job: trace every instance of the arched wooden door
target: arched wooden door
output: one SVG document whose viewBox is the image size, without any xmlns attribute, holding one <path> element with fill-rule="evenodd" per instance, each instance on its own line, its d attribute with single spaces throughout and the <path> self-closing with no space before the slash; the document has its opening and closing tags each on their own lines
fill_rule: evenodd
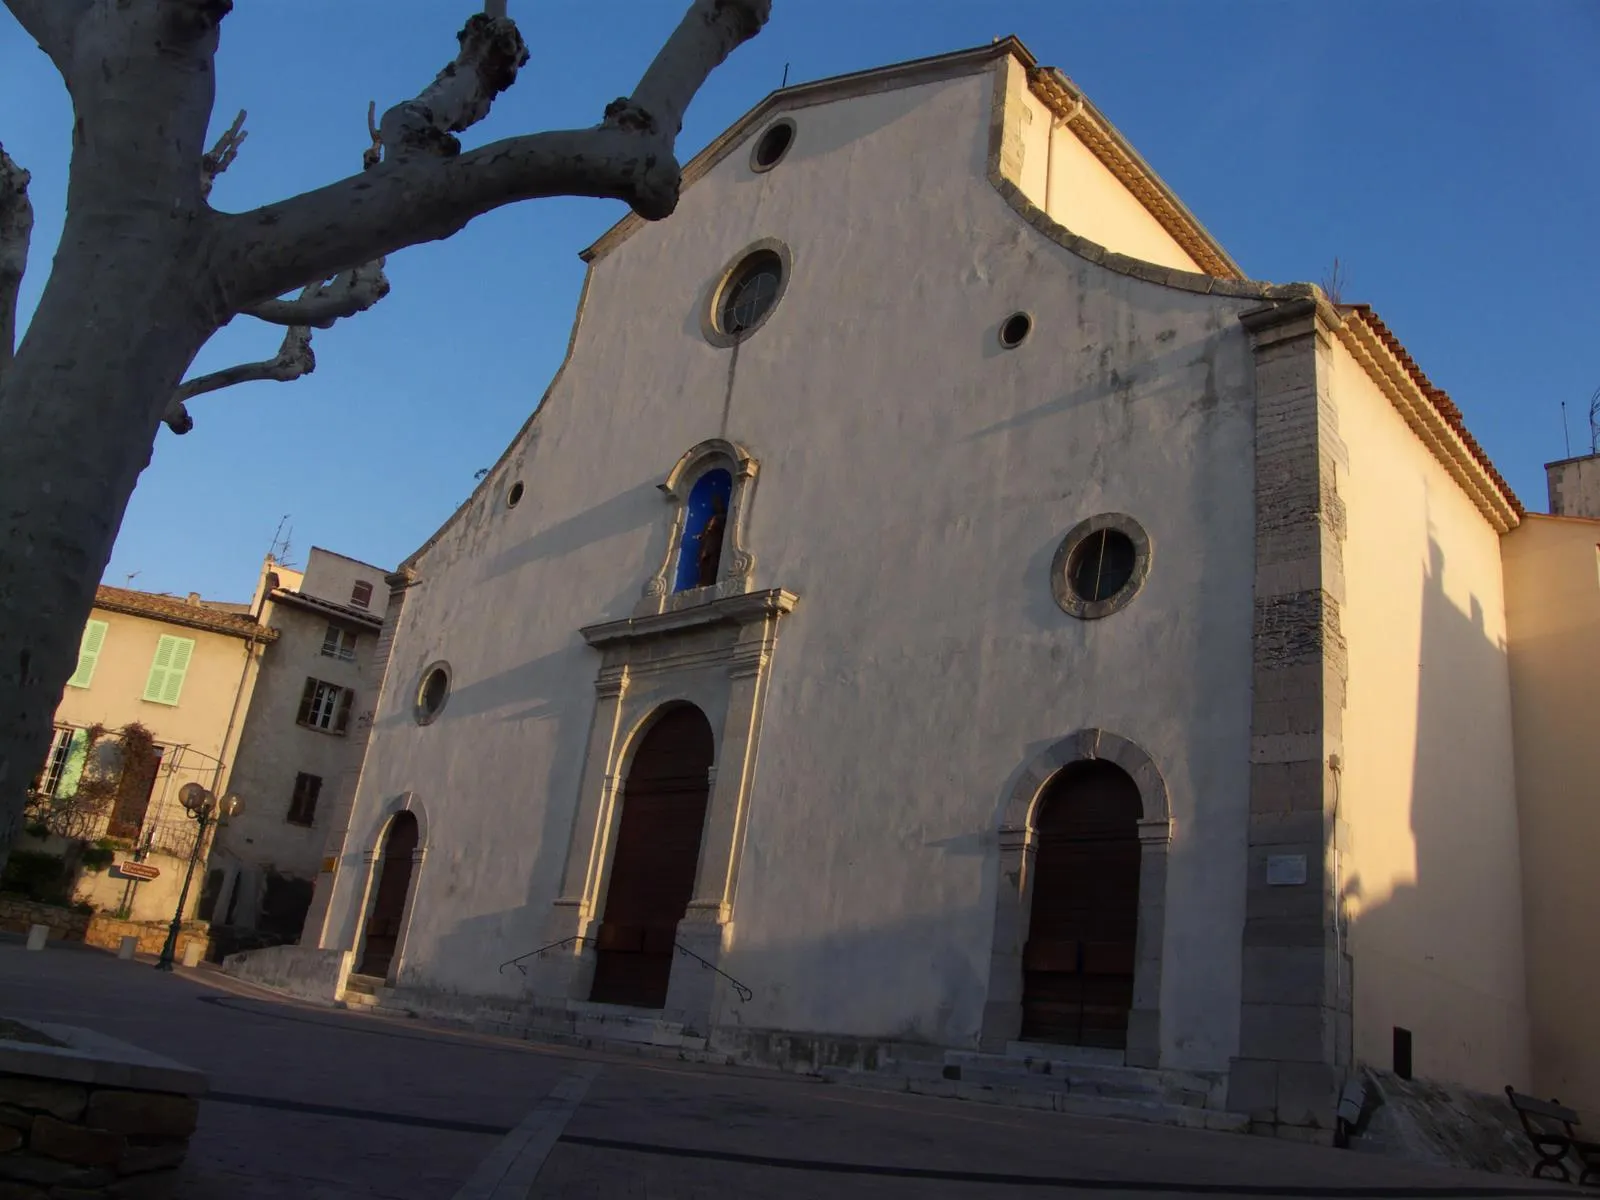
<svg viewBox="0 0 1600 1200">
<path fill-rule="evenodd" d="M 665 1006 L 677 928 L 692 897 L 707 806 L 715 741 L 709 723 L 699 709 L 686 705 L 668 710 L 649 728 L 637 750 L 624 787 L 621 817 L 598 938 L 596 966 L 590 1000 L 650 1008 Z"/>
<path fill-rule="evenodd" d="M 1129 1012 L 1132 1008 L 1141 852 L 1137 828 L 1143 807 L 1137 785 L 1120 767 L 1102 760 L 1087 760 L 1065 766 L 1048 784 L 1037 811 L 1033 891 L 1028 939 L 1024 952 L 1023 1039 L 1104 1048 L 1125 1048 Z"/>
<path fill-rule="evenodd" d="M 378 869 L 378 881 L 365 929 L 365 946 L 356 974 L 380 978 L 387 977 L 398 943 L 420 834 L 416 819 L 410 811 L 401 811 L 392 819 L 386 832 Z"/>
</svg>

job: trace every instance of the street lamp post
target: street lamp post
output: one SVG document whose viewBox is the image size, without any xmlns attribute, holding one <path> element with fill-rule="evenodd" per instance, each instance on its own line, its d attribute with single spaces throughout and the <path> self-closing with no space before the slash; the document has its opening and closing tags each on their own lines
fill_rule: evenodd
<svg viewBox="0 0 1600 1200">
<path fill-rule="evenodd" d="M 242 803 L 238 796 L 229 793 L 219 803 L 212 792 L 199 783 L 190 782 L 180 789 L 179 798 L 189 817 L 197 822 L 198 829 L 177 906 L 156 969 L 170 972 L 174 968 L 176 948 L 180 932 L 185 904 L 195 869 L 205 842 L 206 831 L 214 821 L 235 815 L 242 809 Z"/>
</svg>

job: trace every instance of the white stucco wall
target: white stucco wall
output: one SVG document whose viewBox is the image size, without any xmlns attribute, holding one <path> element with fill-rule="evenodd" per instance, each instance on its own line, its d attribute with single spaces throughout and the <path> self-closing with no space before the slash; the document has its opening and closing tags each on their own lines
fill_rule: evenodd
<svg viewBox="0 0 1600 1200">
<path fill-rule="evenodd" d="M 1503 539 L 1524 887 L 1533 1085 L 1540 1095 L 1553 1095 L 1580 1109 L 1586 1127 L 1600 1122 L 1600 1038 L 1596 1032 L 1595 997 L 1600 994 L 1600 887 L 1594 854 L 1600 840 L 1600 671 L 1600 521 L 1532 515 Z"/>
<path fill-rule="evenodd" d="M 685 449 L 719 434 L 743 443 L 762 462 L 748 532 L 757 586 L 798 592 L 774 659 L 726 970 L 756 991 L 722 1018 L 751 1026 L 964 1043 L 975 1037 L 987 987 L 1001 804 L 1030 757 L 1066 734 L 1094 725 L 1138 742 L 1165 774 L 1175 818 L 1166 914 L 1165 1047 L 1170 1064 L 1224 1069 L 1237 1042 L 1249 728 L 1253 421 L 1250 354 L 1232 302 L 1141 283 L 1076 259 L 1021 221 L 985 179 L 992 78 L 985 74 L 797 110 L 794 148 L 773 172 L 751 174 L 746 142 L 687 190 L 674 218 L 640 230 L 594 266 L 572 358 L 536 421 L 461 516 L 417 562 L 420 580 L 406 599 L 334 898 L 328 944 L 353 945 L 380 810 L 405 791 L 426 811 L 427 837 L 401 982 L 478 994 L 518 986 L 495 966 L 538 945 L 567 851 L 600 657 L 580 641 L 579 626 L 628 615 L 665 551 L 667 508 L 657 486 Z M 1108 510 L 1133 514 L 1152 536 L 1155 568 L 1132 606 L 1102 621 L 1078 622 L 1053 604 L 1047 570 L 1062 535 L 1081 519 Z M 771 236 L 792 248 L 794 275 L 775 315 L 733 354 L 703 340 L 700 315 L 723 266 L 752 241 Z M 409 712 L 422 667 L 449 659 L 455 690 L 437 722 L 418 728 Z M 998 347 L 997 324 L 1019 307 L 1035 315 L 1034 335 L 1012 353 Z M 515 510 L 503 498 L 517 479 L 528 489 Z"/>
<path fill-rule="evenodd" d="M 1340 616 L 1349 656 L 1340 803 L 1343 873 L 1354 962 L 1354 1033 L 1357 1058 L 1385 1069 L 1391 1065 L 1393 1027 L 1412 1030 L 1416 1074 L 1458 1081 L 1490 1092 L 1528 1080 L 1521 902 L 1505 610 L 1498 536 L 1344 347 L 1334 344 L 1332 389 L 1349 464 L 1338 471 L 1338 490 L 1349 517 L 1343 556 L 1347 597 Z"/>
<path fill-rule="evenodd" d="M 1138 199 L 1129 192 L 1068 125 L 1056 124 L 1048 107 L 1033 94 L 1025 91 L 1021 130 L 1023 157 L 1017 183 L 1027 197 L 1067 229 L 1121 254 L 1188 271 L 1204 271 Z"/>
</svg>

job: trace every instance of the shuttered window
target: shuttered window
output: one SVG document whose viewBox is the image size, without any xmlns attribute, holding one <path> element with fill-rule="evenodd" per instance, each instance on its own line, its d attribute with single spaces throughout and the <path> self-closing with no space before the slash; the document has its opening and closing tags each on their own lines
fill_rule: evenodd
<svg viewBox="0 0 1600 1200">
<path fill-rule="evenodd" d="M 104 644 L 108 628 L 108 622 L 91 620 L 86 623 L 80 643 L 80 651 L 76 670 L 68 681 L 67 686 L 86 689 L 90 686 L 97 662 L 98 656 Z"/>
<path fill-rule="evenodd" d="M 161 635 L 143 696 L 144 700 L 167 705 L 177 705 L 195 644 L 193 639 Z"/>
<path fill-rule="evenodd" d="M 341 735 L 346 732 L 353 699 L 353 690 L 310 677 L 305 682 L 296 722 L 304 726 Z"/>
<path fill-rule="evenodd" d="M 315 810 L 323 781 L 321 777 L 303 772 L 297 774 L 290 806 L 286 818 L 287 822 L 305 826 L 314 825 Z"/>
</svg>

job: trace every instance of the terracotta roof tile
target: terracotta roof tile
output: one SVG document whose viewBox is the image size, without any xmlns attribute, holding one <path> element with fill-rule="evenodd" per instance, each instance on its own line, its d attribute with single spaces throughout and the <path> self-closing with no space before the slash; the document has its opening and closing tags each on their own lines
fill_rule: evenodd
<svg viewBox="0 0 1600 1200">
<path fill-rule="evenodd" d="M 1342 314 L 1358 316 L 1395 357 L 1446 424 L 1456 433 L 1471 456 L 1484 470 L 1503 497 L 1520 518 L 1526 515 L 1526 510 L 1508 483 L 1501 475 L 1486 452 L 1467 429 L 1461 410 L 1444 391 L 1433 384 L 1396 336 L 1368 304 L 1343 304 L 1337 307 Z"/>
<path fill-rule="evenodd" d="M 109 611 L 147 617 L 192 628 L 269 642 L 277 639 L 278 631 L 260 624 L 250 617 L 171 596 L 165 596 L 123 588 L 100 585 L 96 589 L 95 607 Z"/>
</svg>

